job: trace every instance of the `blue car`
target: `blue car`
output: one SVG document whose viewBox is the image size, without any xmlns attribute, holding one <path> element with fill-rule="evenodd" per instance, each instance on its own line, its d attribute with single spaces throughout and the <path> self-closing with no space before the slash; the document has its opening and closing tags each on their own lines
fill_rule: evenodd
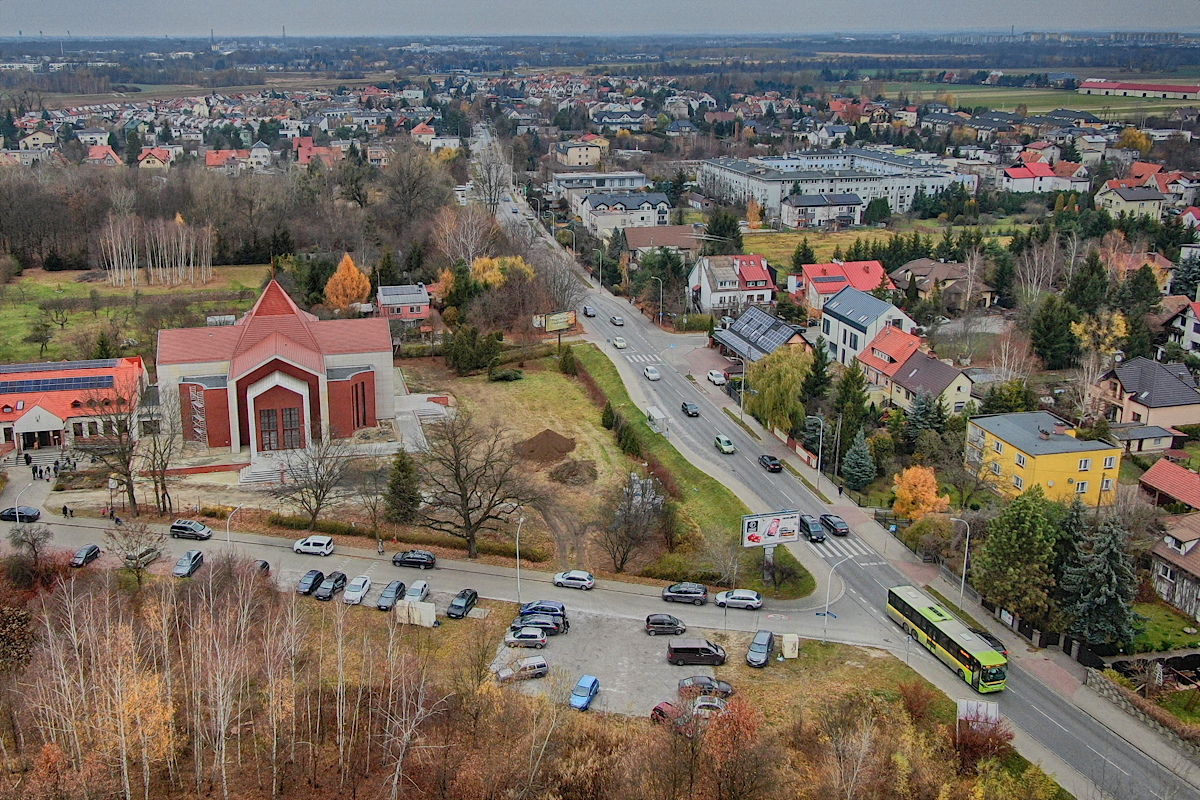
<svg viewBox="0 0 1200 800">
<path fill-rule="evenodd" d="M 588 675 L 583 675 L 571 692 L 570 703 L 571 707 L 583 711 L 588 710 L 594 698 L 599 690 L 599 683 L 598 678 Z"/>
</svg>

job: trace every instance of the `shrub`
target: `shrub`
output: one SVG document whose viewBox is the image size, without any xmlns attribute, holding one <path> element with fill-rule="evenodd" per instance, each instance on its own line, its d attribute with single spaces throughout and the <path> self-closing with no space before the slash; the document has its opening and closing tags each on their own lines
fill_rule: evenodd
<svg viewBox="0 0 1200 800">
<path fill-rule="evenodd" d="M 488 377 L 489 381 L 496 382 L 509 382 L 523 379 L 523 371 L 518 369 L 507 369 L 493 370 Z"/>
<path fill-rule="evenodd" d="M 616 424 L 617 419 L 617 415 L 610 402 L 606 401 L 603 409 L 601 418 L 602 426 L 606 429 L 612 430 Z"/>
<path fill-rule="evenodd" d="M 622 425 L 618 434 L 618 445 L 622 451 L 631 456 L 636 457 L 642 457 L 642 443 L 633 425 L 627 423 Z"/>
<path fill-rule="evenodd" d="M 204 517 L 222 520 L 227 519 L 233 508 L 225 506 L 202 506 L 199 511 L 199 515 Z"/>
<path fill-rule="evenodd" d="M 1189 425 L 1173 425 L 1174 428 L 1187 436 L 1189 440 L 1200 440 L 1200 425 L 1194 424 Z"/>
<path fill-rule="evenodd" d="M 559 358 L 559 368 L 560 372 L 566 375 L 573 376 L 577 374 L 577 366 L 572 347 L 568 345 L 563 351 Z"/>
</svg>

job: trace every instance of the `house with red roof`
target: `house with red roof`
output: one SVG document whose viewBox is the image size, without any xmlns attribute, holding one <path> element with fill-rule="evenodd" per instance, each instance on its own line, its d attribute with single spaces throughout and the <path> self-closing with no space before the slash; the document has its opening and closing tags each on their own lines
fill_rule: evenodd
<svg viewBox="0 0 1200 800">
<path fill-rule="evenodd" d="M 137 161 L 137 165 L 138 169 L 159 170 L 165 171 L 169 169 L 172 158 L 170 152 L 164 148 L 152 147 L 145 147 L 139 155 Z"/>
<path fill-rule="evenodd" d="M 749 307 L 774 306 L 774 294 L 777 289 L 763 255 L 728 255 L 724 256 L 706 256 L 699 258 L 689 274 L 689 283 L 693 306 L 702 313 L 736 316 Z"/>
<path fill-rule="evenodd" d="M 1021 193 L 1057 191 L 1057 178 L 1050 164 L 1039 162 L 1018 165 L 1004 169 L 1000 187 L 1005 191 Z"/>
<path fill-rule="evenodd" d="M 122 159 L 113 149 L 110 145 L 91 145 L 88 149 L 88 154 L 86 158 L 86 163 L 90 165 L 111 167 L 120 166 L 124 163 Z"/>
<path fill-rule="evenodd" d="M 795 302 L 805 305 L 813 315 L 818 315 L 828 299 L 847 286 L 869 293 L 883 284 L 889 290 L 896 289 L 895 285 L 878 260 L 863 261 L 835 261 L 827 263 L 804 265 L 800 274 L 790 274 L 787 278 L 787 290 Z"/>
<path fill-rule="evenodd" d="M 886 326 L 878 333 L 856 357 L 862 367 L 869 383 L 884 389 L 886 394 L 890 394 L 892 378 L 910 356 L 919 351 L 924 343 L 923 339 L 915 334 L 894 326 Z"/>
<path fill-rule="evenodd" d="M 297 164 L 301 166 L 308 166 L 313 160 L 317 160 L 327 167 L 332 167 L 343 160 L 346 156 L 341 149 L 337 147 L 315 146 L 301 146 L 296 149 L 297 155 Z"/>
<path fill-rule="evenodd" d="M 414 140 L 428 147 L 436 135 L 435 129 L 425 122 L 421 122 L 412 128 L 411 135 Z"/>
<path fill-rule="evenodd" d="M 302 310 L 273 279 L 250 311 L 231 326 L 160 330 L 158 338 L 156 363 L 160 396 L 177 396 L 184 439 L 250 456 L 251 470 L 288 450 L 303 448 L 314 441 L 351 436 L 356 431 L 394 419 L 392 341 L 386 318 L 321 320 Z"/>
<path fill-rule="evenodd" d="M 235 173 L 240 171 L 246 164 L 251 152 L 247 149 L 219 149 L 205 151 L 205 165 L 206 169 Z"/>
<path fill-rule="evenodd" d="M 136 403 L 148 382 L 147 371 L 140 357 L 125 358 L 0 365 L 0 431 L 5 444 L 13 444 L 19 453 L 54 448 L 68 449 L 79 440 L 104 434 L 104 415 L 113 415 L 127 402 Z"/>
</svg>

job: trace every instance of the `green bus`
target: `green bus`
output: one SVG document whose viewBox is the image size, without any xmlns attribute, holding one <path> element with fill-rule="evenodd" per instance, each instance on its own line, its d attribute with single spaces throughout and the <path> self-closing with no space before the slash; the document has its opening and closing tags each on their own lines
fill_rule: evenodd
<svg viewBox="0 0 1200 800">
<path fill-rule="evenodd" d="M 898 586 L 888 589 L 887 612 L 894 621 L 958 674 L 966 682 L 980 693 L 998 692 L 1005 688 L 1007 659 L 940 605 L 912 586 Z"/>
</svg>

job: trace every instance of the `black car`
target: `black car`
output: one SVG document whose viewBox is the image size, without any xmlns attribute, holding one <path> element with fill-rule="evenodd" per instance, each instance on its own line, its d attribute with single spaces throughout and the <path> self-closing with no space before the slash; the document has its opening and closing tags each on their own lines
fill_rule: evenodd
<svg viewBox="0 0 1200 800">
<path fill-rule="evenodd" d="M 824 529 L 817 517 L 803 513 L 800 517 L 800 529 L 807 537 L 810 542 L 823 542 L 826 537 Z"/>
<path fill-rule="evenodd" d="M 734 689 L 728 682 L 705 676 L 694 676 L 689 678 L 681 679 L 678 684 L 679 694 L 697 696 L 712 696 L 724 698 L 728 698 L 734 693 Z"/>
<path fill-rule="evenodd" d="M 700 584 L 688 582 L 681 582 L 670 586 L 663 589 L 662 594 L 663 601 L 692 603 L 696 605 L 702 605 L 706 603 L 708 594 L 707 587 Z"/>
<path fill-rule="evenodd" d="M 542 614 L 554 616 L 567 617 L 567 610 L 565 604 L 559 601 L 547 600 L 539 600 L 522 605 L 520 609 L 520 615 L 538 614 Z"/>
<path fill-rule="evenodd" d="M 335 571 L 326 576 L 314 594 L 317 600 L 330 600 L 337 594 L 342 592 L 345 588 L 347 583 L 347 577 L 344 573 Z"/>
<path fill-rule="evenodd" d="M 759 456 L 759 462 L 768 472 L 777 473 L 782 471 L 783 466 L 779 459 L 774 456 L 765 454 Z"/>
<path fill-rule="evenodd" d="M 268 561 L 259 559 L 254 562 L 254 566 L 258 571 L 264 575 L 269 575 L 271 567 Z"/>
<path fill-rule="evenodd" d="M 699 406 L 695 403 L 686 401 L 681 404 L 681 409 L 684 414 L 689 417 L 698 417 L 700 414 Z"/>
<path fill-rule="evenodd" d="M 1004 643 L 995 636 L 989 632 L 981 629 L 971 628 L 970 631 L 986 642 L 990 646 L 999 653 L 1007 657 L 1008 655 L 1008 650 Z"/>
<path fill-rule="evenodd" d="M 40 510 L 31 507 L 20 506 L 16 507 L 11 507 L 0 511 L 0 521 L 37 522 L 40 518 Z"/>
<path fill-rule="evenodd" d="M 666 614 L 651 614 L 646 617 L 645 628 L 647 634 L 652 636 L 661 634 L 679 636 L 687 630 L 686 625 L 676 617 Z"/>
<path fill-rule="evenodd" d="M 595 317 L 596 313 L 595 308 L 589 305 L 585 305 L 583 308 L 583 312 L 585 317 Z"/>
<path fill-rule="evenodd" d="M 391 581 L 383 590 L 381 595 L 378 600 L 377 607 L 379 610 L 388 611 L 394 607 L 398 600 L 402 598 L 406 590 L 405 584 L 400 581 Z"/>
<path fill-rule="evenodd" d="M 90 544 L 84 546 L 77 550 L 70 562 L 70 567 L 82 567 L 95 560 L 100 556 L 102 550 L 96 545 Z"/>
<path fill-rule="evenodd" d="M 307 572 L 300 580 L 297 587 L 297 593 L 304 595 L 311 595 L 319 588 L 325 577 L 323 572 L 319 570 L 313 569 Z"/>
<path fill-rule="evenodd" d="M 515 631 L 525 627 L 530 627 L 542 629 L 549 635 L 555 635 L 569 632 L 569 622 L 562 617 L 540 614 L 522 615 L 513 620 L 510 626 L 510 630 Z"/>
<path fill-rule="evenodd" d="M 410 550 L 404 552 L 395 554 L 392 558 L 393 565 L 398 566 L 414 567 L 421 569 L 433 569 L 436 565 L 436 558 L 434 554 L 428 551 L 422 550 Z"/>
<path fill-rule="evenodd" d="M 831 514 L 825 514 L 820 517 L 820 521 L 823 527 L 830 533 L 835 536 L 839 536 L 843 537 L 848 535 L 850 531 L 848 524 L 839 516 Z"/>
<path fill-rule="evenodd" d="M 452 600 L 447 611 L 447 617 L 454 619 L 461 619 L 465 617 L 475 605 L 478 599 L 478 593 L 476 590 L 467 588 L 460 591 Z"/>
</svg>

